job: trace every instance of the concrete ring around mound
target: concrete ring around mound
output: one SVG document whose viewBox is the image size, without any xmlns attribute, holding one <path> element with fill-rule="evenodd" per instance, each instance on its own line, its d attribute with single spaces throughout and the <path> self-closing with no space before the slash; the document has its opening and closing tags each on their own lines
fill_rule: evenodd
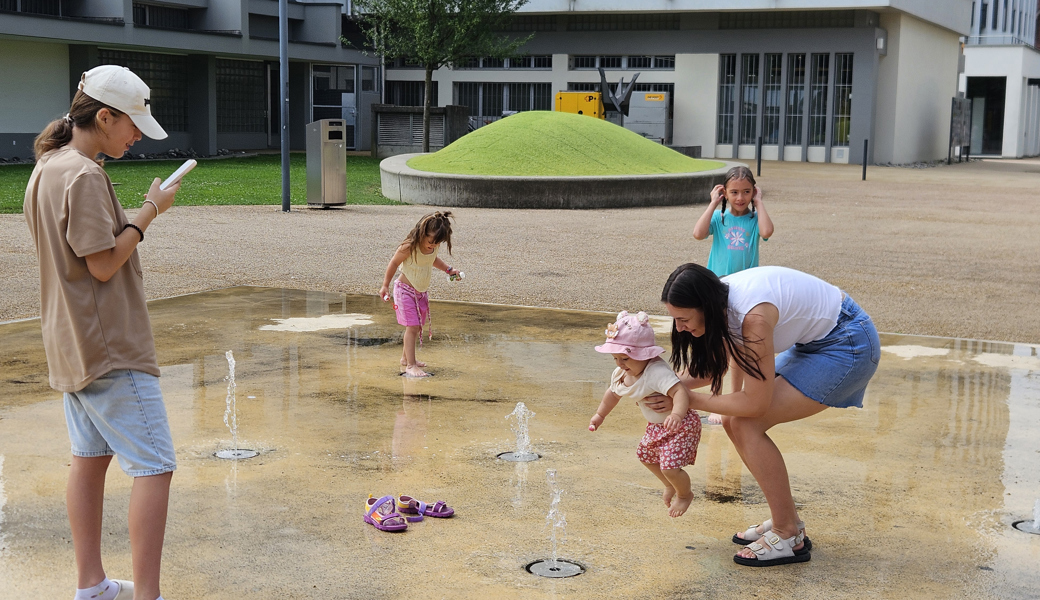
<svg viewBox="0 0 1040 600">
<path fill-rule="evenodd" d="M 382 194 L 388 198 L 406 203 L 442 206 L 492 208 L 575 209 L 619 208 L 649 206 L 670 206 L 708 203 L 711 188 L 724 182 L 725 174 L 733 166 L 747 166 L 742 163 L 721 161 L 723 167 L 699 172 L 638 175 L 596 176 L 488 176 L 436 173 L 417 170 L 407 165 L 408 160 L 421 154 L 403 154 L 384 159 L 380 164 Z"/>
</svg>

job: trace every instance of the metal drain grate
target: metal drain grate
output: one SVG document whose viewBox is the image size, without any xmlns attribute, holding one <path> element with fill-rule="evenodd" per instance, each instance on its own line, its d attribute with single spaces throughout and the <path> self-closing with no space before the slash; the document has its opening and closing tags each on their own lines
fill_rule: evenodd
<svg viewBox="0 0 1040 600">
<path fill-rule="evenodd" d="M 565 578 L 579 575 L 585 572 L 586 568 L 575 562 L 563 559 L 558 559 L 554 561 L 551 559 L 545 559 L 529 563 L 525 568 L 528 572 L 542 577 L 557 578 Z"/>
<path fill-rule="evenodd" d="M 506 452 L 496 455 L 499 459 L 511 462 L 528 462 L 537 460 L 542 457 L 536 453 L 527 453 Z"/>
<path fill-rule="evenodd" d="M 259 452 L 249 449 L 227 449 L 218 451 L 213 455 L 218 458 L 232 460 L 239 460 L 251 458 L 258 456 Z"/>
</svg>

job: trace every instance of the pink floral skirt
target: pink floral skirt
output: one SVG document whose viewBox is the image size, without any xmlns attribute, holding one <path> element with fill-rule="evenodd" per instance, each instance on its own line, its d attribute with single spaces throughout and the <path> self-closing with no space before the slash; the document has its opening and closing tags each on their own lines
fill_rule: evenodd
<svg viewBox="0 0 1040 600">
<path fill-rule="evenodd" d="M 678 431 L 670 432 L 661 423 L 648 423 L 646 431 L 637 448 L 637 456 L 642 463 L 657 464 L 663 470 L 679 469 L 685 466 L 694 464 L 701 435 L 702 424 L 699 416 L 696 411 L 691 409 L 681 423 Z"/>
</svg>

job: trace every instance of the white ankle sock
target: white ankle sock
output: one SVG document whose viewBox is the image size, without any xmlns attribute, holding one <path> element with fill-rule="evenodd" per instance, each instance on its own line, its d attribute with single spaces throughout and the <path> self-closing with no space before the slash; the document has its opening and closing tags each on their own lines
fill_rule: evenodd
<svg viewBox="0 0 1040 600">
<path fill-rule="evenodd" d="M 95 586 L 85 589 L 77 589 L 74 600 L 111 600 L 115 598 L 120 589 L 119 584 L 106 577 L 102 582 Z"/>
</svg>

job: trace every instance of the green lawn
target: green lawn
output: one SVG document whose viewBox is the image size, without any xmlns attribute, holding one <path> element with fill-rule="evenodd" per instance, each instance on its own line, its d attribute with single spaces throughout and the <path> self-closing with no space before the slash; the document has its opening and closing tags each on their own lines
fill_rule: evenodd
<svg viewBox="0 0 1040 600">
<path fill-rule="evenodd" d="M 640 175 L 695 172 L 724 167 L 722 162 L 690 158 L 638 134 L 604 120 L 581 115 L 549 111 L 526 111 L 497 121 L 466 135 L 439 151 L 410 159 L 407 164 L 417 170 L 440 173 L 499 176 L 581 176 Z"/>
<path fill-rule="evenodd" d="M 184 180 L 176 201 L 176 205 L 281 205 L 281 162 L 278 154 L 251 157 L 203 160 Z M 116 193 L 122 205 L 127 208 L 138 208 L 154 177 L 165 177 L 174 171 L 183 160 L 128 162 L 108 161 L 105 168 L 115 186 Z M 380 160 L 367 156 L 347 156 L 347 204 L 400 204 L 382 196 L 378 164 Z M 26 184 L 34 165 L 2 165 L 0 169 L 0 214 L 21 213 Z M 291 200 L 293 205 L 306 205 L 306 156 L 301 153 L 293 153 L 290 162 Z"/>
</svg>

